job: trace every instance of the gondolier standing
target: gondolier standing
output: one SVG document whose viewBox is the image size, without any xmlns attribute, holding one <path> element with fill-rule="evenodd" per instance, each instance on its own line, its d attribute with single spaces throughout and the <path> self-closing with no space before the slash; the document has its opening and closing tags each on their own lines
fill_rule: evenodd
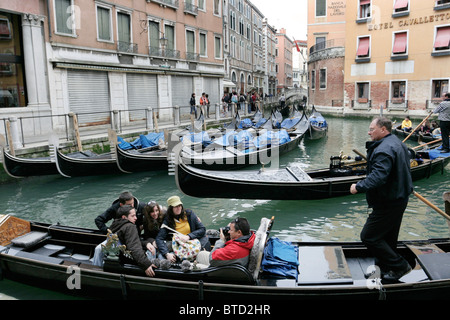
<svg viewBox="0 0 450 320">
<path fill-rule="evenodd" d="M 433 110 L 433 113 L 439 113 L 438 119 L 440 122 L 440 127 L 442 139 L 442 148 L 441 153 L 446 153 L 450 152 L 449 140 L 450 128 L 450 94 L 449 92 L 445 94 L 445 100 L 440 103 L 438 107 Z"/>
<path fill-rule="evenodd" d="M 392 122 L 388 119 L 381 117 L 373 120 L 370 125 L 368 133 L 372 140 L 366 144 L 367 150 L 367 174 L 366 178 L 351 186 L 349 191 L 353 194 L 360 192 L 366 193 L 366 198 L 369 206 L 373 211 L 368 217 L 361 233 L 361 239 L 375 257 L 375 261 L 382 273 L 382 282 L 395 282 L 411 270 L 410 264 L 396 251 L 398 236 L 403 215 L 407 205 L 409 196 L 413 190 L 408 149 L 397 137 L 391 134 Z"/>
</svg>

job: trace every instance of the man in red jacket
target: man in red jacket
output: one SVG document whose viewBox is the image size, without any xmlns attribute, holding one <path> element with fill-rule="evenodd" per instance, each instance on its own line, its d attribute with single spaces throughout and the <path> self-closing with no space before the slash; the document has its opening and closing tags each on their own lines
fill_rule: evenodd
<svg viewBox="0 0 450 320">
<path fill-rule="evenodd" d="M 226 241 L 222 228 L 220 234 L 220 239 L 216 241 L 214 248 L 211 252 L 203 251 L 197 256 L 197 260 L 200 264 L 212 266 L 214 267 L 232 264 L 239 264 L 247 268 L 250 252 L 253 246 L 255 238 L 255 234 L 251 232 L 249 224 L 246 218 L 237 218 L 229 223 L 229 232 L 230 240 Z"/>
</svg>

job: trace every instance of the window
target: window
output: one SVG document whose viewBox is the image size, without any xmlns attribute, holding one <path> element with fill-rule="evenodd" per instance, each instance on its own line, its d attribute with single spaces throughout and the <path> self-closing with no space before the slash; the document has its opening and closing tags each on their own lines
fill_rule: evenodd
<svg viewBox="0 0 450 320">
<path fill-rule="evenodd" d="M 217 59 L 221 59 L 222 57 L 221 39 L 221 38 L 216 36 L 215 39 L 215 58 Z"/>
<path fill-rule="evenodd" d="M 327 85 L 327 69 L 320 69 L 319 78 L 320 89 L 326 89 Z"/>
<path fill-rule="evenodd" d="M 393 34 L 393 46 L 392 55 L 395 56 L 401 55 L 405 55 L 408 53 L 407 52 L 408 32 L 399 32 Z"/>
<path fill-rule="evenodd" d="M 358 37 L 357 52 L 357 58 L 369 58 L 370 56 L 370 37 L 368 36 Z"/>
<path fill-rule="evenodd" d="M 165 30 L 164 34 L 168 41 L 167 40 L 167 44 L 166 49 L 171 50 L 175 50 L 175 31 L 174 26 L 170 25 L 165 25 Z"/>
<path fill-rule="evenodd" d="M 72 0 L 54 0 L 55 19 L 56 23 L 56 33 L 67 35 L 74 35 L 75 28 L 74 23 L 75 21 L 74 17 L 74 13 L 72 4 Z"/>
<path fill-rule="evenodd" d="M 159 49 L 160 43 L 159 38 L 160 40 L 160 26 L 159 22 L 155 21 L 149 21 L 149 31 L 148 29 L 149 34 L 149 38 L 151 51 L 154 51 L 151 49 Z M 157 50 L 158 52 L 160 51 L 158 50 Z"/>
<path fill-rule="evenodd" d="M 314 90 L 315 90 L 315 85 L 316 79 L 315 70 L 312 70 L 311 73 L 311 89 Z"/>
<path fill-rule="evenodd" d="M 112 24 L 111 13 L 111 9 L 105 7 L 97 6 L 97 39 L 100 41 L 107 41 L 111 42 L 112 40 L 112 27 L 111 22 Z"/>
<path fill-rule="evenodd" d="M 189 53 L 195 53 L 195 35 L 194 31 L 188 30 L 186 30 L 186 51 Z"/>
<path fill-rule="evenodd" d="M 406 94 L 406 81 L 395 81 L 391 82 L 391 99 L 395 102 L 403 102 L 405 98 Z"/>
<path fill-rule="evenodd" d="M 371 0 L 359 0 L 359 4 L 358 17 L 360 19 L 365 19 L 370 18 L 371 14 Z"/>
<path fill-rule="evenodd" d="M 437 51 L 449 50 L 450 49 L 449 44 L 450 46 L 450 26 L 446 26 L 442 27 L 437 27 L 436 30 L 436 35 L 434 45 L 434 50 Z"/>
<path fill-rule="evenodd" d="M 198 9 L 204 11 L 206 10 L 205 4 L 205 0 L 198 0 Z"/>
<path fill-rule="evenodd" d="M 216 15 L 220 15 L 220 0 L 214 0 L 213 4 L 214 6 L 213 11 L 215 16 Z"/>
<path fill-rule="evenodd" d="M 439 99 L 444 97 L 444 94 L 448 92 L 449 88 L 449 80 L 447 79 L 445 80 L 433 80 L 432 83 L 432 98 L 435 99 Z"/>
<path fill-rule="evenodd" d="M 0 108 L 4 108 L 27 107 L 27 98 L 23 50 L 22 46 L 23 42 L 23 36 L 21 31 L 22 25 L 21 16 L 4 12 L 0 12 L 0 36 L 2 47 L 0 57 Z"/>
<path fill-rule="evenodd" d="M 357 98 L 359 103 L 367 103 L 369 98 L 369 83 L 367 82 L 359 82 L 361 83 L 357 83 L 356 87 L 357 93 Z"/>
<path fill-rule="evenodd" d="M 409 0 L 395 0 L 394 7 L 394 13 L 398 13 L 402 12 L 409 11 Z"/>
<path fill-rule="evenodd" d="M 207 56 L 207 37 L 206 33 L 201 32 L 200 35 L 200 56 Z"/>
<path fill-rule="evenodd" d="M 132 46 L 131 31 L 131 16 L 127 13 L 123 12 L 119 12 L 117 13 L 118 35 L 118 47 L 119 51 L 126 52 L 132 52 L 134 51 Z"/>
<path fill-rule="evenodd" d="M 316 17 L 319 17 L 326 16 L 326 0 L 316 0 Z"/>
</svg>

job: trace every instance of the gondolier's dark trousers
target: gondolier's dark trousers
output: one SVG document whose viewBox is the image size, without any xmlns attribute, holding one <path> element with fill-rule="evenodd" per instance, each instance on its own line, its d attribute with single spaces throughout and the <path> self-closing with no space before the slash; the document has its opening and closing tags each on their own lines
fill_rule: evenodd
<svg viewBox="0 0 450 320">
<path fill-rule="evenodd" d="M 407 266 L 407 261 L 397 252 L 397 242 L 403 214 L 407 206 L 407 202 L 383 208 L 374 208 L 372 212 L 369 216 L 361 232 L 361 240 L 375 257 L 375 262 L 383 272 L 404 270 Z"/>
<path fill-rule="evenodd" d="M 441 134 L 442 138 L 442 148 L 445 149 L 450 150 L 449 142 L 450 126 L 450 121 L 440 121 Z"/>
</svg>

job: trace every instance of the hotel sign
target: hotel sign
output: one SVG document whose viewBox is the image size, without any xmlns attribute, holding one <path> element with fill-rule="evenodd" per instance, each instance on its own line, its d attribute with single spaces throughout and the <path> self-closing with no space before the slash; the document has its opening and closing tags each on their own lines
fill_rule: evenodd
<svg viewBox="0 0 450 320">
<path fill-rule="evenodd" d="M 368 31 L 388 29 L 394 28 L 395 24 L 396 24 L 401 28 L 410 26 L 430 23 L 448 21 L 450 20 L 450 13 L 441 13 L 443 14 L 438 14 L 420 17 L 418 18 L 410 18 L 376 24 L 368 24 Z"/>
</svg>

